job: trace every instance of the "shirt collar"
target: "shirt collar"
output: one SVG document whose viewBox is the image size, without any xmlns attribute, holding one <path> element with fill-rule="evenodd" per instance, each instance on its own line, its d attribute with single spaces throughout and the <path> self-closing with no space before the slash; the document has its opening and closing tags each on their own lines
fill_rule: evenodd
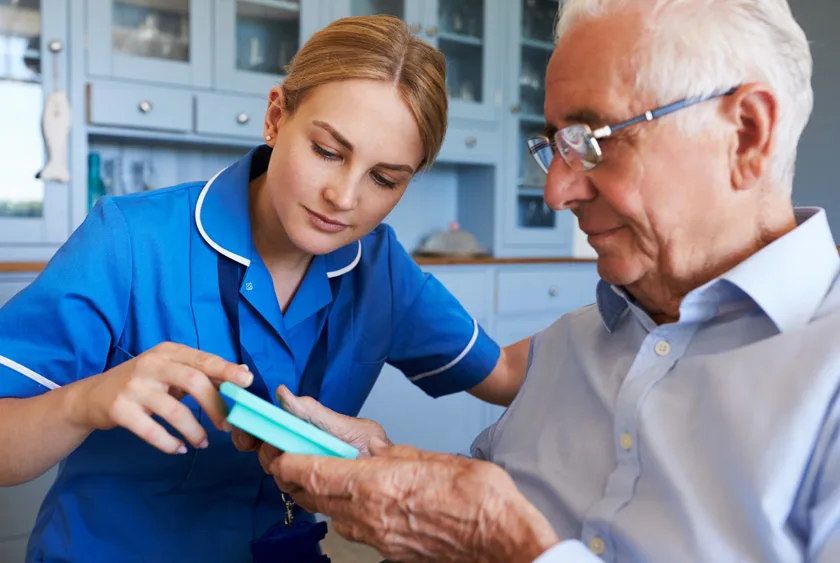
<svg viewBox="0 0 840 563">
<path fill-rule="evenodd" d="M 238 161 L 220 171 L 207 182 L 200 193 L 196 204 L 195 213 L 196 226 L 204 241 L 217 252 L 247 267 L 251 265 L 251 257 L 255 251 L 251 232 L 248 187 L 252 173 L 252 165 L 258 173 L 265 172 L 272 151 L 269 147 L 262 145 L 252 150 Z M 322 256 L 316 256 L 314 262 L 324 262 L 324 270 L 328 278 L 338 277 L 354 269 L 361 260 L 362 242 L 360 240 Z"/>
<path fill-rule="evenodd" d="M 720 285 L 724 280 L 751 298 L 774 323 L 781 333 L 805 326 L 815 314 L 840 270 L 840 256 L 829 227 L 825 211 L 819 208 L 803 208 L 794 208 L 797 227 L 752 255 L 718 278 L 692 292 L 731 297 L 732 293 Z M 606 330 L 612 332 L 628 308 L 631 297 L 621 289 L 600 280 L 596 292 L 597 305 Z"/>
</svg>

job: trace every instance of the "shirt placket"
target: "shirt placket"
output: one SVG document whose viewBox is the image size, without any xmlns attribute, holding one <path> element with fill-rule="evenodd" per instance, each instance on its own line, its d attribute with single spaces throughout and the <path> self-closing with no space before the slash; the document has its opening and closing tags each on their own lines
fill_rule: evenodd
<svg viewBox="0 0 840 563">
<path fill-rule="evenodd" d="M 632 500 L 640 473 L 639 427 L 642 407 L 646 398 L 654 388 L 668 373 L 682 355 L 696 331 L 698 324 L 685 322 L 652 328 L 643 341 L 631 367 L 619 390 L 616 401 L 613 436 L 616 459 L 616 467 L 607 480 L 604 496 L 589 509 L 584 518 L 581 539 L 592 552 L 608 562 L 615 560 L 615 544 L 612 532 L 612 524 L 618 512 Z"/>
</svg>

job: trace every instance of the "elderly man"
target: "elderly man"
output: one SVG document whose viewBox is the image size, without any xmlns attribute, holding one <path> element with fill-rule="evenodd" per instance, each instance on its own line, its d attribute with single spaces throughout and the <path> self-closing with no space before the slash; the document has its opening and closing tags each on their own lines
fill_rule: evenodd
<svg viewBox="0 0 840 563">
<path fill-rule="evenodd" d="M 280 485 L 305 507 L 332 516 L 339 533 L 375 546 L 389 558 L 406 561 L 672 562 L 677 561 L 840 561 L 840 404 L 840 288 L 836 283 L 840 259 L 823 210 L 791 207 L 795 149 L 812 107 L 811 58 L 806 38 L 783 0 L 568 0 L 559 20 L 557 46 L 546 75 L 546 138 L 530 140 L 531 151 L 547 172 L 545 199 L 554 209 L 573 209 L 597 254 L 601 278 L 596 304 L 568 314 L 533 339 L 528 371 L 522 391 L 500 420 L 475 442 L 473 455 L 493 462 L 427 453 L 373 441 L 371 458 L 352 461 L 261 453 Z M 360 444 L 379 430 L 369 422 L 353 423 L 287 396 L 291 409 Z"/>
</svg>

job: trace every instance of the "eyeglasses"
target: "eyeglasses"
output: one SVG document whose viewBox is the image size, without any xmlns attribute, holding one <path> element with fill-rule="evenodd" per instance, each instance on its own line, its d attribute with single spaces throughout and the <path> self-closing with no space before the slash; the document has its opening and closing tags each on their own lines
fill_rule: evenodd
<svg viewBox="0 0 840 563">
<path fill-rule="evenodd" d="M 542 171 L 547 174 L 554 157 L 555 151 L 559 153 L 568 166 L 575 171 L 590 171 L 602 163 L 602 152 L 598 139 L 607 138 L 615 132 L 638 123 L 650 121 L 699 103 L 735 93 L 737 86 L 727 91 L 705 96 L 684 99 L 650 111 L 618 124 L 605 126 L 593 130 L 587 124 L 574 124 L 558 130 L 551 137 L 539 136 L 528 139 L 528 149 Z"/>
</svg>

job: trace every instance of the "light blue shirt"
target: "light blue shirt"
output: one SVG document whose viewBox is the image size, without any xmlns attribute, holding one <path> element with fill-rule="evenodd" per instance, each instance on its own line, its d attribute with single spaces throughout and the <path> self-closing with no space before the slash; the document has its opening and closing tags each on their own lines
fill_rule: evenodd
<svg viewBox="0 0 840 563">
<path fill-rule="evenodd" d="M 526 382 L 516 399 L 499 421 L 476 440 L 472 453 L 505 467 L 525 496 L 544 513 L 563 542 L 538 559 L 539 563 L 644 562 L 840 562 L 840 403 L 840 283 L 840 258 L 822 209 L 796 209 L 798 227 L 720 277 L 689 293 L 681 305 L 679 322 L 658 326 L 623 290 L 600 283 L 595 304 L 568 314 L 533 339 Z"/>
</svg>

